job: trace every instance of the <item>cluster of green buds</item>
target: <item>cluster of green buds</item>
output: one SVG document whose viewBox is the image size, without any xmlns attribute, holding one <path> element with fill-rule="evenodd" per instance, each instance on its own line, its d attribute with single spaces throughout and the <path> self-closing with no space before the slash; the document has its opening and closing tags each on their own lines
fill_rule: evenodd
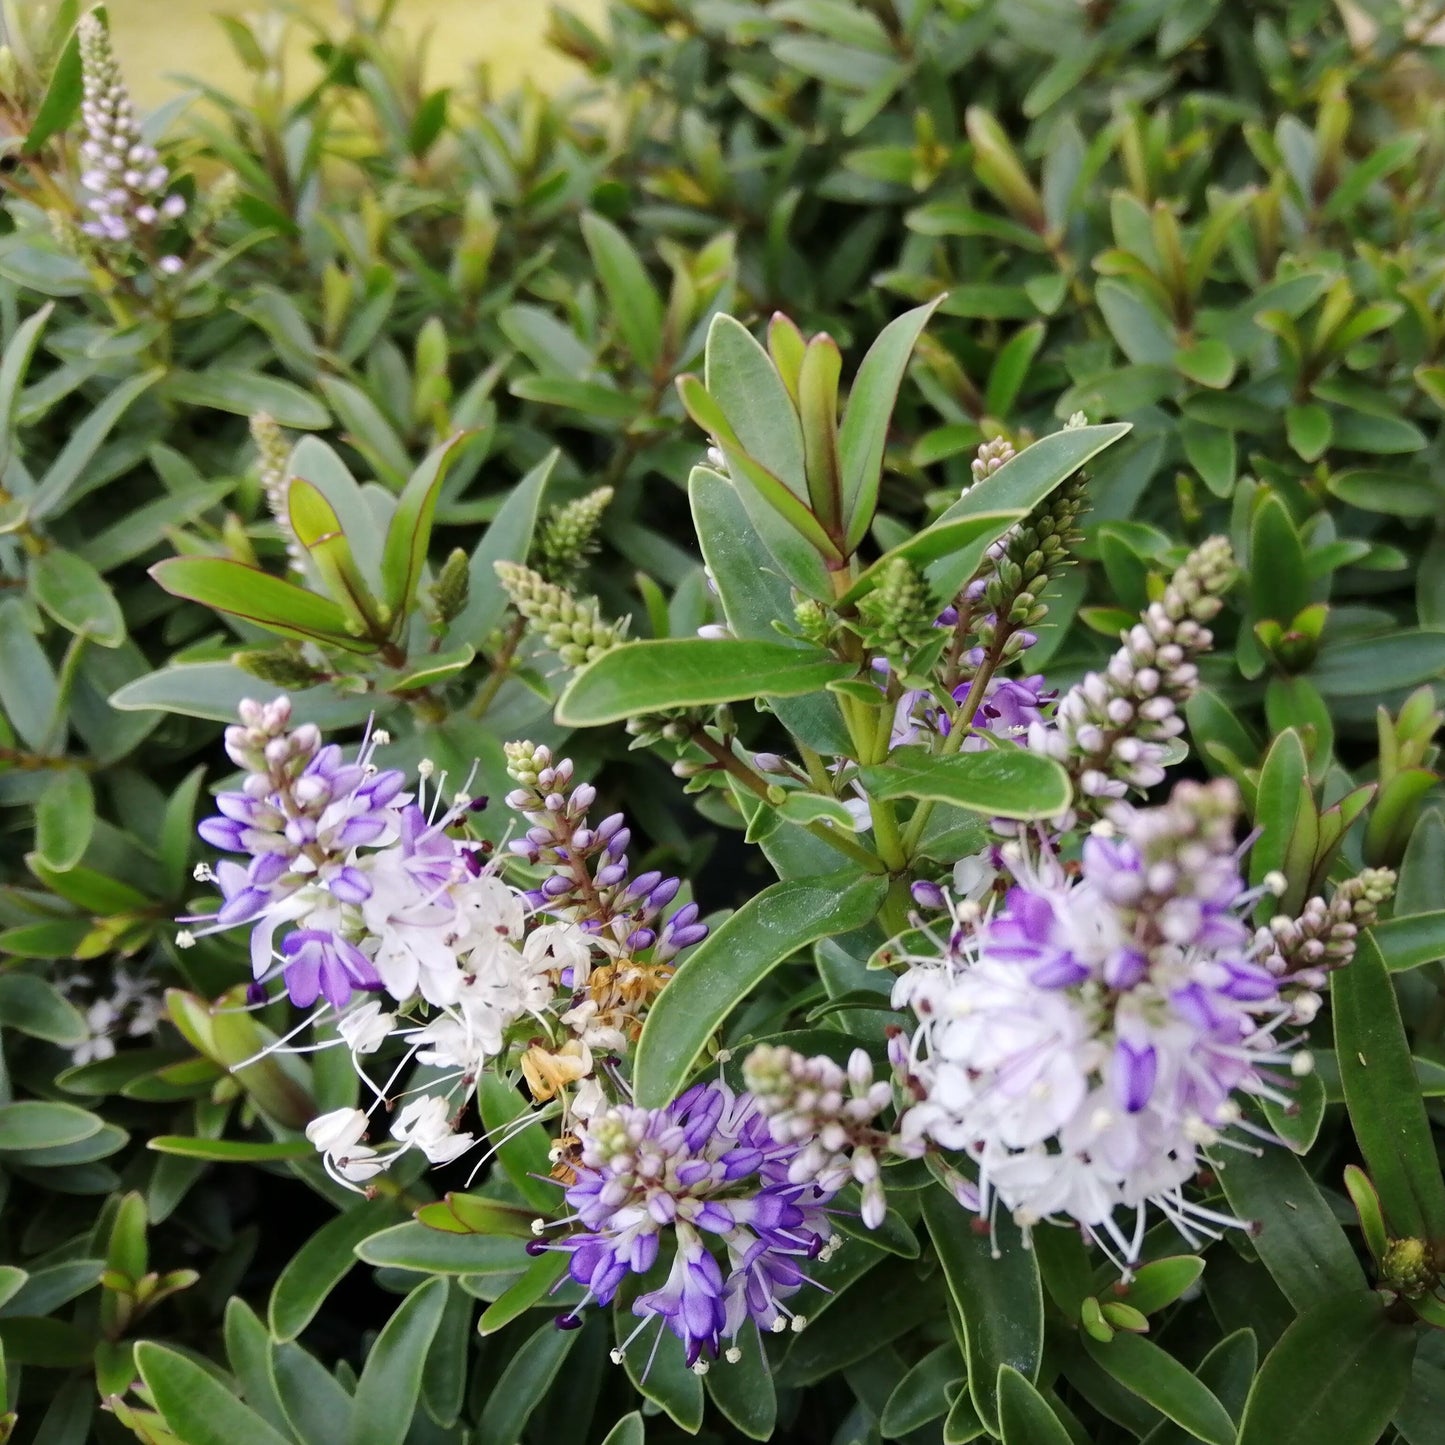
<svg viewBox="0 0 1445 1445">
<path fill-rule="evenodd" d="M 904 558 L 898 557 L 885 565 L 875 587 L 858 601 L 855 627 L 868 653 L 899 660 L 914 652 L 931 634 L 939 610 L 922 575 Z"/>
<path fill-rule="evenodd" d="M 614 496 L 613 488 L 604 486 L 574 500 L 551 508 L 542 521 L 530 560 L 537 572 L 549 582 L 564 583 L 575 576 L 599 547 L 598 534 L 602 515 Z"/>
<path fill-rule="evenodd" d="M 1363 1239 L 1373 1263 L 1379 1287 L 1392 1293 L 1424 1323 L 1436 1329 L 1445 1329 L 1445 1299 L 1441 1295 L 1441 1257 L 1427 1240 L 1411 1236 L 1391 1237 L 1387 1229 L 1379 1193 L 1370 1178 L 1358 1166 L 1351 1164 L 1344 1169 L 1344 1185 L 1359 1219 Z"/>
<path fill-rule="evenodd" d="M 496 572 L 516 611 L 527 621 L 531 635 L 542 645 L 556 654 L 565 667 L 574 669 L 594 660 L 620 643 L 625 636 L 628 618 L 617 622 L 603 621 L 596 598 L 578 598 L 532 569 L 512 562 L 498 561 L 495 565 Z"/>
</svg>

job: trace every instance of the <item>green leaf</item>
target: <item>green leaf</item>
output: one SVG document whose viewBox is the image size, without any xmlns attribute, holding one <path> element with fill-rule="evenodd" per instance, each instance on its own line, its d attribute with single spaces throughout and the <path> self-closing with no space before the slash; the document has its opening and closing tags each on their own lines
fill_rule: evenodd
<svg viewBox="0 0 1445 1445">
<path fill-rule="evenodd" d="M 369 1264 L 434 1274 L 520 1274 L 530 1262 L 523 1241 L 507 1236 L 458 1235 L 432 1229 L 415 1222 L 407 1222 L 373 1233 L 355 1246 L 358 1257 Z M 552 1189 L 554 1205 L 561 1192 Z"/>
<path fill-rule="evenodd" d="M 696 1435 L 704 1415 L 704 1382 L 687 1366 L 681 1341 L 659 1319 L 624 1354 L 623 1363 L 627 1376 L 637 1393 L 657 1405 L 686 1433 Z M 613 1309 L 613 1336 L 620 1341 L 632 1334 L 636 1321 L 619 1298 Z"/>
<path fill-rule="evenodd" d="M 517 1130 L 514 1122 L 529 1110 L 529 1105 L 520 1092 L 505 1080 L 493 1074 L 485 1074 L 479 1084 L 477 1097 L 488 1134 L 503 1140 L 497 1147 L 498 1158 L 512 1184 L 538 1213 L 549 1217 L 559 1206 L 559 1192 L 549 1179 L 552 1164 L 549 1156 L 550 1138 L 538 1122 Z"/>
<path fill-rule="evenodd" d="M 33 157 L 50 138 L 68 129 L 79 112 L 83 94 L 83 73 L 79 45 L 78 30 L 73 30 L 67 39 L 50 72 L 49 81 L 26 134 L 22 150 Z"/>
<path fill-rule="evenodd" d="M 309 1236 L 285 1265 L 271 1293 L 268 1315 L 270 1331 L 277 1340 L 296 1339 L 318 1312 L 330 1293 L 356 1264 L 356 1246 L 396 1220 L 395 1202 L 381 1198 L 362 1202 L 335 1217 Z"/>
<path fill-rule="evenodd" d="M 886 441 L 898 392 L 918 338 L 942 300 L 941 296 L 896 318 L 880 333 L 865 356 L 852 385 L 838 437 L 838 454 L 841 467 L 845 552 L 852 553 L 867 534 L 876 510 Z"/>
<path fill-rule="evenodd" d="M 1445 1417 L 1445 1333 L 1434 1329 L 1426 1331 L 1420 1340 L 1414 1359 L 1410 1384 L 1405 1396 L 1393 1418 L 1394 1425 L 1408 1445 L 1435 1445 L 1441 1419 Z"/>
<path fill-rule="evenodd" d="M 1113 278 L 1099 281 L 1095 294 L 1099 310 L 1112 335 L 1129 361 L 1138 364 L 1175 365 L 1177 346 L 1172 326 L 1154 302 L 1132 287 Z"/>
<path fill-rule="evenodd" d="M 570 727 L 596 726 L 656 710 L 703 706 L 764 696 L 800 696 L 854 673 L 855 668 L 818 649 L 804 650 L 787 644 L 730 639 L 672 638 L 643 640 L 616 647 L 577 672 L 555 707 L 558 724 Z"/>
<path fill-rule="evenodd" d="M 464 437 L 459 433 L 432 450 L 413 474 L 398 499 L 396 508 L 387 527 L 381 564 L 383 600 L 392 613 L 394 631 L 401 627 L 412 604 L 427 554 L 437 503 L 447 471 Z"/>
<path fill-rule="evenodd" d="M 248 1445 L 290 1445 L 289 1441 L 252 1410 L 242 1404 L 233 1391 L 205 1369 L 178 1352 L 147 1340 L 135 1345 L 135 1360 L 145 1385 L 168 1427 L 186 1445 L 233 1445 L 242 1440 Z"/>
<path fill-rule="evenodd" d="M 165 392 L 169 400 L 191 406 L 209 408 L 248 417 L 258 412 L 269 413 L 281 426 L 303 430 L 320 430 L 332 426 L 331 412 L 320 401 L 294 383 L 259 373 L 209 365 L 204 372 L 175 371 L 166 379 Z"/>
<path fill-rule="evenodd" d="M 1329 492 L 1341 501 L 1369 512 L 1408 518 L 1427 518 L 1439 513 L 1445 496 L 1439 485 L 1429 475 L 1415 475 L 1399 470 L 1358 469 L 1331 474 L 1326 483 Z"/>
<path fill-rule="evenodd" d="M 840 564 L 844 555 L 802 497 L 779 475 L 745 450 L 729 418 L 696 377 L 686 376 L 678 380 L 678 393 L 690 417 L 712 436 L 726 458 L 730 476 L 745 498 L 757 499 L 780 518 L 817 556 L 810 565 L 803 565 L 796 556 L 797 548 L 780 549 L 773 533 L 764 533 L 775 556 L 797 584 L 810 591 L 816 587 L 817 558 Z M 806 491 L 804 464 L 800 457 L 798 475 Z M 749 504 L 749 511 L 761 531 L 758 509 Z"/>
<path fill-rule="evenodd" d="M 1237 445 L 1233 431 L 1198 421 L 1186 416 L 1180 421 L 1179 436 L 1188 462 L 1196 470 L 1208 489 L 1217 497 L 1227 497 L 1232 493 L 1238 470 Z"/>
<path fill-rule="evenodd" d="M 443 1200 L 427 1204 L 416 1210 L 415 1219 L 429 1227 L 451 1233 L 505 1234 L 524 1239 L 532 1239 L 531 1223 L 536 1211 L 487 1197 L 453 1192 L 447 1194 Z"/>
<path fill-rule="evenodd" d="M 1233 1149 L 1217 1174 L 1234 1214 L 1257 1225 L 1254 1247 L 1274 1280 L 1296 1311 L 1304 1311 L 1343 1293 L 1360 1290 L 1365 1282 L 1352 1246 L 1329 1205 L 1297 1157 L 1284 1148 L 1266 1147 L 1258 1155 Z"/>
<path fill-rule="evenodd" d="M 93 566 L 74 553 L 52 547 L 35 560 L 30 570 L 30 588 L 36 602 L 59 624 L 70 632 L 108 648 L 118 647 L 126 638 L 125 622 L 113 592 Z"/>
<path fill-rule="evenodd" d="M 1107 425 L 1070 428 L 1048 435 L 1026 447 L 990 477 L 972 486 L 933 523 L 936 527 L 963 516 L 1016 511 L 1030 512 L 1096 455 L 1128 433 L 1129 423 L 1115 423 Z M 928 568 L 927 578 L 936 596 L 951 598 L 969 581 L 982 559 L 982 549 L 976 557 L 970 547 L 957 557 L 940 559 Z"/>
<path fill-rule="evenodd" d="M 483 1337 L 498 1332 L 532 1307 L 544 1303 L 554 1286 L 566 1275 L 570 1256 L 562 1251 L 554 1251 L 530 1261 L 520 1279 L 500 1294 L 482 1314 L 477 1328 Z"/>
<path fill-rule="evenodd" d="M 1204 1270 L 1204 1260 L 1194 1254 L 1156 1259 L 1139 1266 L 1127 1286 L 1114 1295 L 1128 1305 L 1146 1315 L 1153 1314 L 1174 1302 L 1194 1284 Z"/>
<path fill-rule="evenodd" d="M 205 557 L 175 557 L 156 564 L 149 569 L 151 577 L 170 594 L 247 619 L 282 635 L 307 640 L 320 640 L 353 652 L 374 652 L 376 644 L 358 638 L 347 630 L 347 616 L 335 602 L 255 568 L 228 559 Z"/>
<path fill-rule="evenodd" d="M 1004 1445 L 1071 1445 L 1071 1436 L 1048 1403 L 1031 1382 L 1010 1365 L 1000 1366 L 997 1388 L 1001 1437 Z"/>
<path fill-rule="evenodd" d="M 450 627 L 448 637 L 480 647 L 506 614 L 507 597 L 496 577 L 494 564 L 498 561 L 524 562 L 530 549 L 541 500 L 560 453 L 554 449 L 513 487 L 472 556 L 469 567 L 469 588 L 466 606 Z"/>
<path fill-rule="evenodd" d="M 73 1046 L 88 1037 L 89 1029 L 81 1013 L 47 980 L 32 974 L 17 971 L 11 970 L 0 975 L 0 1027 L 14 1029 L 29 1036 L 66 1046 Z"/>
<path fill-rule="evenodd" d="M 1360 936 L 1354 960 L 1331 977 L 1331 998 L 1335 1040 L 1346 1105 L 1358 1144 L 1394 1235 L 1445 1240 L 1445 1188 L 1390 976 L 1373 938 L 1368 931 Z"/>
<path fill-rule="evenodd" d="M 598 215 L 587 211 L 580 220 L 583 236 L 608 302 L 613 322 L 640 370 L 650 374 L 657 366 L 660 357 L 663 321 L 662 303 L 633 247 L 621 231 Z"/>
<path fill-rule="evenodd" d="M 1109 1376 L 1208 1445 L 1234 1445 L 1236 1432 L 1234 1422 L 1218 1399 L 1186 1366 L 1146 1337 L 1121 1331 L 1106 1345 L 1085 1334 L 1080 1337 L 1085 1351 Z"/>
<path fill-rule="evenodd" d="M 1258 1349 L 1254 1332 L 1249 1329 L 1240 1329 L 1225 1338 L 1207 1354 L 1196 1370 L 1199 1381 L 1215 1395 L 1236 1421 L 1242 1416 L 1244 1405 L 1255 1375 Z M 1146 1435 L 1140 1445 L 1185 1445 L 1194 1437 L 1167 1418 Z"/>
<path fill-rule="evenodd" d="M 187 1158 L 223 1162 L 268 1162 L 297 1159 L 315 1158 L 316 1151 L 308 1140 L 257 1142 L 163 1135 L 150 1138 L 146 1147 L 159 1153 Z"/>
<path fill-rule="evenodd" d="M 1251 522 L 1249 583 L 1256 613 L 1261 617 L 1274 619 L 1287 626 L 1310 601 L 1310 580 L 1307 574 L 1303 547 L 1295 524 L 1282 500 L 1272 492 L 1264 492 L 1255 508 Z"/>
<path fill-rule="evenodd" d="M 999 1434 L 998 1384 L 1001 1367 L 1011 1366 L 1031 1381 L 1037 1378 L 1042 1355 L 1044 1332 L 1043 1297 L 1037 1260 L 1010 1219 L 1001 1214 L 997 1222 L 997 1253 L 988 1235 L 974 1231 L 975 1217 L 965 1210 L 941 1187 L 929 1186 L 920 1195 L 924 1219 L 936 1249 L 953 1300 L 963 1323 L 963 1345 L 972 1404 L 990 1432 Z"/>
<path fill-rule="evenodd" d="M 738 320 L 721 312 L 710 323 L 706 345 L 704 382 L 685 389 L 684 402 L 702 391 L 712 404 L 706 410 L 722 423 L 735 449 L 747 454 L 800 502 L 807 497 L 804 439 L 799 418 L 783 380 L 765 350 Z M 705 420 L 689 407 L 695 421 L 713 431 L 713 422 Z"/>
<path fill-rule="evenodd" d="M 887 762 L 860 769 L 860 779 L 870 796 L 883 800 L 909 798 L 945 803 L 989 816 L 1028 819 L 1055 817 L 1067 809 L 1072 795 L 1068 779 L 1059 763 L 1019 748 L 1002 748 L 941 756 L 931 755 L 921 748 L 896 748 Z"/>
<path fill-rule="evenodd" d="M 1174 365 L 1183 375 L 1200 385 L 1213 389 L 1227 388 L 1235 375 L 1236 361 L 1228 346 L 1216 337 L 1198 341 L 1189 347 L 1178 350 L 1174 356 Z"/>
<path fill-rule="evenodd" d="M 58 694 L 58 684 L 45 652 L 31 631 L 26 609 L 18 598 L 0 600 L 0 709 L 24 744 L 36 751 L 44 750 L 48 742 Z"/>
<path fill-rule="evenodd" d="M 994 513 L 978 513 L 937 522 L 892 548 L 868 567 L 840 600 L 845 604 L 854 602 L 874 590 L 888 565 L 897 560 L 905 560 L 917 569 L 925 569 L 940 559 L 948 559 L 950 566 L 957 565 L 960 555 L 978 554 L 980 560 L 989 546 L 1026 514 L 1018 511 Z"/>
<path fill-rule="evenodd" d="M 69 768 L 56 772 L 36 802 L 36 851 L 47 866 L 58 872 L 64 872 L 80 863 L 90 842 L 95 826 L 95 804 L 94 793 L 87 775 L 77 768 Z"/>
<path fill-rule="evenodd" d="M 241 1393 L 245 1401 L 279 1431 L 285 1432 L 289 1429 L 273 1376 L 271 1340 L 262 1322 L 244 1301 L 234 1296 L 225 1304 L 224 1331 L 227 1360 L 241 1387 Z"/>
<path fill-rule="evenodd" d="M 705 1378 L 707 1391 L 721 1412 L 741 1434 L 751 1439 L 765 1441 L 773 1440 L 778 1411 L 776 1391 L 768 1359 L 757 1327 L 750 1323 L 742 1328 L 735 1341 L 743 1356 L 735 1363 L 726 1361 L 713 1365 Z"/>
<path fill-rule="evenodd" d="M 677 1095 L 714 1031 L 763 978 L 787 958 L 821 938 L 858 929 L 873 918 L 886 890 L 886 879 L 846 873 L 827 877 L 785 881 L 772 885 L 748 900 L 684 958 L 646 1018 L 634 1059 L 633 1088 L 638 1104 L 658 1108 Z"/>
<path fill-rule="evenodd" d="M 511 1445 L 520 1440 L 528 1419 L 547 1394 L 578 1338 L 578 1331 L 558 1329 L 550 1319 L 530 1337 L 513 1356 L 487 1399 L 479 1422 L 478 1439 L 486 1445 Z"/>
<path fill-rule="evenodd" d="M 1270 872 L 1283 871 L 1293 887 L 1304 881 L 1290 875 L 1287 865 L 1297 851 L 1295 841 L 1298 830 L 1314 819 L 1314 803 L 1308 789 L 1308 768 L 1305 750 L 1298 733 L 1291 729 L 1280 734 L 1271 745 L 1260 774 L 1254 821 L 1261 831 L 1250 852 L 1250 880 L 1258 887 Z M 1267 916 L 1272 910 L 1273 899 L 1261 899 L 1261 914 Z M 1308 851 L 1313 859 L 1312 845 Z"/>
<path fill-rule="evenodd" d="M 392 1315 L 367 1354 L 356 1390 L 350 1445 L 402 1445 L 410 1430 L 421 1387 L 423 1366 L 442 1317 L 448 1289 L 444 1280 L 431 1279 L 411 1292 Z"/>
<path fill-rule="evenodd" d="M 77 1143 L 98 1134 L 104 1126 L 104 1120 L 73 1105 L 44 1101 L 24 1100 L 0 1105 L 0 1151 L 49 1149 Z"/>
<path fill-rule="evenodd" d="M 1248 1397 L 1238 1439 L 1244 1445 L 1375 1445 L 1407 1390 L 1416 1340 L 1412 1328 L 1387 1321 L 1380 1296 L 1359 1292 L 1334 1298 L 1318 1305 L 1292 1323 L 1265 1360 Z"/>
<path fill-rule="evenodd" d="M 963 1386 L 965 1367 L 959 1346 L 952 1339 L 931 1351 L 902 1378 L 889 1396 L 880 1419 L 880 1428 L 886 1439 L 898 1439 L 946 1415 L 950 1407 L 949 1393 Z"/>
<path fill-rule="evenodd" d="M 1010 413 L 1046 334 L 1044 322 L 1036 322 L 1021 329 L 999 350 L 990 371 L 985 393 L 985 407 L 990 416 L 1003 419 Z"/>
<path fill-rule="evenodd" d="M 1285 415 L 1286 435 L 1290 446 L 1303 461 L 1313 463 L 1323 455 L 1331 443 L 1334 433 L 1332 417 L 1326 408 L 1317 403 L 1295 404 L 1287 408 Z"/>
<path fill-rule="evenodd" d="M 729 630 L 739 639 L 778 642 L 774 619 L 789 619 L 793 610 L 791 590 L 784 576 L 765 565 L 765 547 L 736 489 L 725 477 L 705 467 L 695 467 L 689 477 L 689 496 L 694 525 L 705 563 L 714 578 Z M 835 699 L 822 691 L 811 696 L 774 700 L 772 707 L 791 734 L 824 754 L 845 754 L 851 745 Z M 805 651 L 809 645 L 800 640 L 794 646 Z"/>
<path fill-rule="evenodd" d="M 645 1429 L 642 1416 L 639 1412 L 633 1411 L 619 1420 L 603 1441 L 601 1445 L 645 1445 Z"/>
<path fill-rule="evenodd" d="M 1410 970 L 1445 957 L 1445 911 L 1434 911 L 1392 918 L 1377 924 L 1369 931 L 1390 972 Z"/>
</svg>

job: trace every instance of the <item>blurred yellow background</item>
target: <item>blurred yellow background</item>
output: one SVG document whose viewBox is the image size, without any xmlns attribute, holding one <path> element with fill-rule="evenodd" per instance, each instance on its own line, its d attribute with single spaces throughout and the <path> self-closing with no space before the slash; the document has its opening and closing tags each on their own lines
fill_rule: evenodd
<svg viewBox="0 0 1445 1445">
<path fill-rule="evenodd" d="M 456 81 L 478 61 L 487 62 L 497 91 L 505 91 L 525 76 L 550 87 L 576 73 L 568 61 L 543 45 L 549 10 L 548 0 L 400 0 L 395 13 L 401 29 L 416 36 L 431 27 L 428 80 L 439 85 Z M 149 108 L 170 97 L 179 88 L 173 75 L 197 75 L 230 89 L 241 77 L 241 67 L 215 15 L 264 10 L 265 4 L 236 0 L 106 0 L 115 46 L 129 86 L 142 107 Z M 601 22 L 606 0 L 568 0 L 568 6 L 595 26 Z M 338 0 L 301 0 L 300 7 L 324 21 L 339 17 Z"/>
</svg>

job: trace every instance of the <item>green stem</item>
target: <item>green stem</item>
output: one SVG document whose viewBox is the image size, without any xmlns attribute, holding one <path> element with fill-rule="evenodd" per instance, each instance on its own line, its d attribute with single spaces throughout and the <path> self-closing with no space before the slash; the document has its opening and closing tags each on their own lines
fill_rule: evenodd
<svg viewBox="0 0 1445 1445">
<path fill-rule="evenodd" d="M 973 733 L 972 722 L 992 677 L 999 665 L 1003 644 L 1007 640 L 1005 635 L 996 639 L 994 647 L 986 657 L 971 681 L 968 691 L 952 717 L 949 735 L 945 738 L 939 756 L 948 756 L 959 752 L 966 738 Z M 920 801 L 913 814 L 903 839 L 904 850 L 910 858 L 916 850 L 934 806 L 932 802 Z"/>
<path fill-rule="evenodd" d="M 719 766 L 744 787 L 770 805 L 770 786 L 764 778 L 727 748 L 698 727 L 692 738 Z M 807 831 L 864 868 L 868 872 L 876 874 L 886 870 L 879 859 L 851 835 L 818 822 L 803 825 Z"/>
<path fill-rule="evenodd" d="M 511 674 L 511 665 L 526 629 L 526 620 L 518 616 L 513 618 L 501 645 L 491 662 L 491 672 L 479 689 L 468 709 L 468 715 L 474 719 L 481 719 L 495 699 L 501 687 Z"/>
</svg>

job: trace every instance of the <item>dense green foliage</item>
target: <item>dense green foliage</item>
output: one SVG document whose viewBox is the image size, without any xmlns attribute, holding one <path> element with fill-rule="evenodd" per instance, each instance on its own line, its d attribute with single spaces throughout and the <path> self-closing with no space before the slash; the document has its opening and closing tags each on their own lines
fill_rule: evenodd
<svg viewBox="0 0 1445 1445">
<path fill-rule="evenodd" d="M 551 1332 L 547 1288 L 491 1217 L 477 1224 L 414 1169 L 365 1201 L 328 1180 L 300 1128 L 353 1096 L 345 1051 L 240 1065 L 286 1020 L 208 1011 L 247 981 L 234 939 L 177 948 L 174 921 L 194 908 L 195 822 L 225 768 L 218 739 L 241 697 L 293 694 L 300 715 L 348 737 L 374 716 L 394 737 L 389 767 L 481 765 L 475 793 L 508 791 L 503 742 L 524 736 L 567 750 L 634 824 L 645 863 L 692 876 L 704 910 L 732 908 L 848 861 L 820 846 L 828 804 L 730 792 L 715 762 L 836 727 L 837 664 L 798 650 L 819 556 L 900 552 L 921 569 L 995 539 L 951 511 L 982 442 L 1041 438 L 1083 412 L 1090 443 L 1035 478 L 1011 521 L 1088 463 L 1079 566 L 1054 575 L 1030 668 L 1064 686 L 1101 661 L 1193 544 L 1226 534 L 1241 567 L 1188 713 L 1189 771 L 1234 778 L 1262 835 L 1250 868 L 1287 874 L 1286 910 L 1365 865 L 1399 870 L 1394 910 L 1335 984 L 1296 1112 L 1271 1121 L 1295 1149 L 1240 1156 L 1221 1181 L 1231 1207 L 1267 1229 L 1210 1246 L 1206 1268 L 1161 1258 L 1121 1297 L 1070 1236 L 998 1263 L 935 1189 L 875 1244 L 826 1266 L 835 1295 L 756 1379 L 652 1375 L 645 1438 L 962 1441 L 1234 1440 L 1428 1443 L 1441 1438 L 1445 1373 L 1445 1305 L 1400 1285 L 1399 1244 L 1422 1240 L 1430 1288 L 1445 1260 L 1445 1199 L 1437 1159 L 1445 1075 L 1445 820 L 1435 768 L 1445 630 L 1445 69 L 1424 17 L 1387 0 L 615 0 L 606 36 L 558 13 L 552 36 L 592 77 L 573 93 L 430 91 L 380 15 L 310 37 L 323 75 L 302 94 L 283 83 L 281 22 L 224 22 L 249 80 L 234 96 L 207 83 L 147 124 L 188 205 L 165 240 L 182 269 L 83 235 L 76 0 L 41 21 L 22 0 L 5 11 L 0 107 L 6 200 L 0 246 L 0 713 L 0 1331 L 17 1440 L 639 1442 L 645 1429 L 599 1317 L 575 1335 Z M 758 379 L 740 358 L 777 312 L 836 341 L 845 391 L 880 332 L 909 313 L 845 416 L 846 455 L 883 463 L 876 516 L 860 461 L 847 507 L 789 505 L 801 547 L 785 582 L 737 542 L 764 524 L 689 478 L 712 432 L 737 471 L 759 440 L 724 441 Z M 682 991 L 637 1055 L 638 1092 L 669 1098 L 725 1022 L 727 1038 L 876 1024 L 872 880 L 795 908 L 768 948 L 740 957 L 725 999 Z M 1010 790 L 930 793 L 880 775 L 871 791 L 1009 816 Z M 720 621 L 704 558 L 740 650 L 692 665 L 696 629 Z M 606 652 L 623 617 L 661 653 Z M 512 821 L 495 807 L 477 825 L 494 842 Z M 758 605 L 739 621 L 744 573 Z"/>
</svg>

